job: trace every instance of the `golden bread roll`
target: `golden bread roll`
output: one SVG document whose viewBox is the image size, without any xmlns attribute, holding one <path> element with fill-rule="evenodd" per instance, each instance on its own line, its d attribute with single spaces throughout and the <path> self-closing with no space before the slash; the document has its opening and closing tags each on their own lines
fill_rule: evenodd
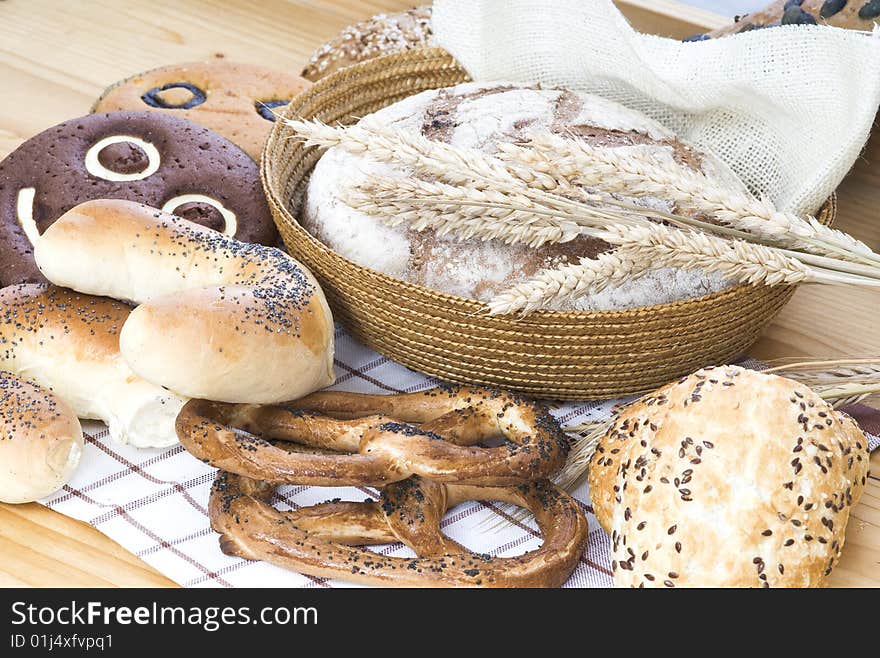
<svg viewBox="0 0 880 658">
<path fill-rule="evenodd" d="M 23 284 L 0 289 L 0 368 L 50 389 L 74 410 L 78 417 L 105 421 L 113 441 L 138 447 L 164 447 L 177 443 L 174 421 L 185 400 L 135 375 L 119 353 L 119 333 L 131 310 L 127 305 L 108 299 L 90 296 L 43 284 Z"/>
<path fill-rule="evenodd" d="M 77 415 L 61 400 L 50 391 L 36 384 L 23 380 L 9 372 L 0 371 L 0 501 L 7 503 L 26 503 L 46 497 L 67 483 L 79 463 L 83 447 L 83 435 Z"/>
<path fill-rule="evenodd" d="M 857 503 L 865 485 L 868 466 L 868 444 L 865 435 L 849 416 L 833 409 L 802 383 L 733 366 L 706 368 L 641 398 L 621 412 L 600 442 L 590 464 L 589 481 L 594 510 L 601 525 L 611 534 L 615 584 L 628 586 L 797 587 L 823 586 L 841 554 L 850 510 Z"/>
<path fill-rule="evenodd" d="M 333 382 L 333 317 L 317 281 L 302 265 L 278 249 L 240 242 L 207 228 L 141 204 L 120 200 L 97 200 L 78 205 L 60 218 L 42 235 L 35 248 L 35 259 L 42 273 L 52 282 L 83 292 L 139 303 L 121 329 L 120 347 L 126 362 L 142 378 L 185 396 L 225 402 L 274 403 L 298 398 Z"/>
</svg>

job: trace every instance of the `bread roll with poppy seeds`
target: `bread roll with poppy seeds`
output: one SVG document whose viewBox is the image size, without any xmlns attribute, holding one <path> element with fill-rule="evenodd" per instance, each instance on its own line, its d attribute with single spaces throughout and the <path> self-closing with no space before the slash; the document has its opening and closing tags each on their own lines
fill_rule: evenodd
<svg viewBox="0 0 880 658">
<path fill-rule="evenodd" d="M 184 396 L 225 402 L 269 404 L 296 399 L 334 382 L 332 315 L 320 287 L 305 267 L 279 249 L 237 241 L 213 230 L 147 206 L 124 200 L 95 200 L 78 205 L 60 217 L 37 241 L 34 254 L 38 266 L 49 281 L 83 292 L 139 303 L 125 322 L 120 335 L 120 351 L 132 370 L 148 381 Z"/>
<path fill-rule="evenodd" d="M 80 418 L 100 420 L 108 425 L 110 436 L 115 442 L 140 447 L 165 447 L 177 443 L 174 421 L 185 400 L 137 376 L 125 362 L 120 352 L 119 334 L 131 311 L 129 306 L 113 300 L 81 294 L 53 286 L 38 284 L 22 284 L 0 289 L 0 368 L 47 388 L 69 405 Z"/>
<path fill-rule="evenodd" d="M 594 510 L 601 525 L 611 534 L 615 584 L 624 586 L 803 587 L 823 586 L 840 556 L 850 511 L 860 498 L 868 471 L 868 445 L 865 435 L 848 415 L 835 410 L 802 383 L 733 366 L 703 369 L 638 400 L 620 413 L 599 443 L 590 465 L 589 481 Z"/>
<path fill-rule="evenodd" d="M 0 501 L 7 503 L 26 503 L 48 496 L 68 482 L 79 463 L 83 447 L 83 435 L 77 415 L 61 400 L 50 391 L 36 384 L 23 380 L 9 372 L 0 371 Z"/>
</svg>

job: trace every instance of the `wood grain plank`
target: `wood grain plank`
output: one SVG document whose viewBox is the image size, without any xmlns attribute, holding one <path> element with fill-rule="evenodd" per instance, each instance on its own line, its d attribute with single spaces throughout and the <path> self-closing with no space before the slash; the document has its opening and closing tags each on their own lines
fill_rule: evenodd
<svg viewBox="0 0 880 658">
<path fill-rule="evenodd" d="M 705 10 L 670 0 L 613 0 L 627 17 L 633 27 L 643 32 L 679 39 L 725 26 L 731 22 L 730 18 L 724 17 Z"/>
<path fill-rule="evenodd" d="M 405 0 L 197 0 L 153 0 L 149 3 L 130 0 L 6 0 L 0 3 L 0 81 L 4 96 L 0 108 L 0 157 L 5 156 L 26 138 L 63 120 L 87 113 L 93 101 L 107 85 L 130 75 L 164 64 L 222 57 L 297 72 L 313 49 L 346 25 L 381 11 L 396 11 L 414 4 Z M 0 504 L 0 586 L 174 586 L 169 580 L 93 528 L 34 504 L 18 506 Z M 876 298 L 866 291 L 803 287 L 772 324 L 752 352 L 760 357 L 880 354 L 880 324 L 875 321 Z M 880 481 L 871 479 L 848 527 L 846 550 L 830 582 L 840 586 L 880 586 Z M 874 136 L 840 191 L 840 225 L 875 248 L 880 247 L 880 223 L 874 218 L 880 203 L 880 135 Z M 678 38 L 724 25 L 729 19 L 667 0 L 618 0 L 619 5 L 636 28 Z M 871 460 L 873 473 L 880 473 L 880 454 Z"/>
<path fill-rule="evenodd" d="M 0 505 L 0 553 L 3 557 L 3 572 L 35 586 L 97 586 L 142 587 L 173 586 L 171 581 L 89 525 L 66 517 L 34 503 L 26 505 Z"/>
</svg>

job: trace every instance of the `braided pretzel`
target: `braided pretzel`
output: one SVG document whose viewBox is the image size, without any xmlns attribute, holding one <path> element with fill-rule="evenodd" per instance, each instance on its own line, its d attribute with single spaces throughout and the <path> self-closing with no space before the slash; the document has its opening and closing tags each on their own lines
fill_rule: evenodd
<svg viewBox="0 0 880 658">
<path fill-rule="evenodd" d="M 315 393 L 296 402 L 296 411 L 280 407 L 231 404 L 194 400 L 187 403 L 177 418 L 177 432 L 183 446 L 196 457 L 216 467 L 251 478 L 276 483 L 328 486 L 358 485 L 380 486 L 419 475 L 437 482 L 489 486 L 512 486 L 548 477 L 562 468 L 570 443 L 553 417 L 543 408 L 497 390 L 456 387 L 443 387 L 417 393 L 394 395 L 371 395 L 337 392 Z M 506 444 L 495 448 L 473 447 L 475 443 L 500 435 L 508 439 Z M 291 443 L 285 448 L 231 428 Z"/>
<path fill-rule="evenodd" d="M 379 502 L 331 502 L 282 513 L 267 504 L 276 489 L 268 483 L 220 471 L 212 489 L 209 507 L 212 528 L 221 534 L 221 549 L 227 554 L 253 560 L 262 560 L 309 575 L 340 578 L 370 584 L 391 586 L 554 587 L 564 583 L 576 566 L 587 540 L 587 522 L 574 500 L 546 480 L 505 488 L 439 484 L 416 476 L 385 486 Z M 440 532 L 439 524 L 447 509 L 467 500 L 495 500 L 519 505 L 532 511 L 545 540 L 539 548 L 516 557 L 500 558 L 472 553 Z M 392 543 L 402 541 L 420 556 L 415 558 L 387 557 L 357 546 Z"/>
</svg>

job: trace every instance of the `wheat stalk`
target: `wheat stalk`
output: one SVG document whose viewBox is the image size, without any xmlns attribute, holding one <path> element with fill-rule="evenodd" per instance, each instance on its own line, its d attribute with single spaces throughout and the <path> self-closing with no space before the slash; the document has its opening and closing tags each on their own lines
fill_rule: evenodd
<svg viewBox="0 0 880 658">
<path fill-rule="evenodd" d="M 326 148 L 339 147 L 351 153 L 366 156 L 376 161 L 410 168 L 421 177 L 432 177 L 438 182 L 479 191 L 502 191 L 512 197 L 519 197 L 561 213 L 579 214 L 587 204 L 594 212 L 617 210 L 610 218 L 619 221 L 632 215 L 655 215 L 677 224 L 696 226 L 708 230 L 719 230 L 714 225 L 691 218 L 680 217 L 601 194 L 591 193 L 560 178 L 556 178 L 536 171 L 528 165 L 504 161 L 474 149 L 461 148 L 429 140 L 421 135 L 395 131 L 371 121 L 363 121 L 355 126 L 343 127 L 332 127 L 317 121 L 284 120 L 307 145 Z"/>
<path fill-rule="evenodd" d="M 762 372 L 777 374 L 803 383 L 818 393 L 824 399 L 830 401 L 835 408 L 858 402 L 880 391 L 880 359 L 868 358 L 848 358 L 810 361 L 796 360 L 779 360 L 768 363 L 772 366 Z"/>
<path fill-rule="evenodd" d="M 346 201 L 357 210 L 380 217 L 393 226 L 407 221 L 415 230 L 433 229 L 441 235 L 452 233 L 462 238 L 497 239 L 509 243 L 524 243 L 535 247 L 550 242 L 564 242 L 583 234 L 592 235 L 619 247 L 616 254 L 604 254 L 597 259 L 582 259 L 578 264 L 566 264 L 555 270 L 544 270 L 532 279 L 502 292 L 488 303 L 490 314 L 519 313 L 524 315 L 560 299 L 576 299 L 603 288 L 610 282 L 640 276 L 651 268 L 673 267 L 722 273 L 727 278 L 741 283 L 772 285 L 806 282 L 880 284 L 875 281 L 807 265 L 778 249 L 665 226 L 644 220 L 640 222 L 628 214 L 580 203 L 577 214 L 543 205 L 518 193 L 489 188 L 481 189 L 432 181 L 371 176 L 347 194 Z M 625 226 L 608 221 L 630 221 Z"/>
<path fill-rule="evenodd" d="M 483 189 L 467 186 L 459 186 L 437 181 L 368 176 L 365 181 L 344 192 L 344 200 L 354 209 L 380 218 L 392 227 L 407 222 L 415 230 L 433 229 L 440 235 L 454 234 L 460 238 L 498 239 L 508 243 L 524 243 L 536 247 L 549 242 L 566 242 L 582 234 L 584 226 L 601 227 L 609 221 L 620 219 L 622 215 L 609 213 L 606 209 L 583 206 L 578 216 L 571 215 L 568 211 L 554 208 L 552 200 L 546 204 L 540 204 L 516 192 L 508 192 L 487 187 Z"/>
<path fill-rule="evenodd" d="M 595 260 L 583 259 L 577 264 L 567 264 L 555 269 L 544 270 L 534 277 L 499 293 L 488 302 L 489 314 L 520 313 L 524 315 L 562 299 L 574 300 L 600 290 L 612 282 L 639 277 L 652 268 L 672 267 L 687 270 L 699 269 L 708 272 L 719 272 L 729 280 L 754 285 L 775 285 L 799 283 L 857 283 L 861 285 L 880 285 L 880 281 L 844 274 L 807 265 L 775 248 L 688 231 L 653 223 L 638 226 L 611 225 L 591 234 L 619 248 L 610 254 L 602 254 Z"/>
<path fill-rule="evenodd" d="M 474 149 L 462 149 L 440 142 L 432 141 L 419 134 L 396 132 L 375 122 L 363 121 L 356 125 L 345 127 L 332 127 L 317 121 L 288 120 L 286 123 L 306 145 L 327 148 L 337 146 L 353 154 L 364 155 L 379 162 L 406 166 L 423 174 L 435 177 L 440 181 L 455 185 L 469 184 L 479 188 L 481 183 L 496 187 L 499 183 L 528 195 L 529 188 L 542 189 L 554 189 L 556 185 L 552 178 L 523 165 L 505 162 Z"/>
<path fill-rule="evenodd" d="M 681 207 L 709 214 L 722 224 L 751 233 L 778 246 L 795 249 L 804 249 L 820 255 L 829 255 L 874 264 L 880 263 L 880 257 L 866 245 L 847 234 L 824 225 L 813 217 L 802 218 L 792 213 L 777 211 L 769 201 L 756 199 L 745 193 L 732 192 L 703 173 L 680 165 L 668 154 L 661 156 L 656 148 L 634 147 L 628 149 L 595 147 L 580 139 L 569 139 L 556 135 L 543 133 L 532 136 L 527 148 L 511 144 L 498 144 L 501 157 L 557 179 L 567 179 L 571 184 L 637 196 L 655 196 L 672 200 Z"/>
<path fill-rule="evenodd" d="M 630 278 L 645 273 L 644 263 L 719 272 L 736 281 L 768 285 L 799 282 L 839 283 L 880 286 L 880 268 L 850 263 L 826 256 L 773 248 L 750 242 L 756 239 L 739 223 L 737 228 L 720 227 L 690 218 L 659 212 L 577 188 L 564 174 L 579 182 L 576 166 L 555 167 L 545 152 L 534 148 L 530 157 L 519 147 L 501 147 L 504 154 L 517 156 L 507 162 L 477 151 L 431 141 L 420 135 L 397 133 L 369 121 L 349 128 L 333 128 L 317 122 L 288 121 L 290 125 L 307 144 L 340 147 L 381 161 L 412 168 L 417 177 L 413 179 L 371 177 L 349 195 L 348 202 L 363 212 L 381 216 L 390 223 L 410 222 L 417 230 L 432 228 L 440 233 L 536 245 L 570 240 L 580 235 L 597 236 L 621 247 L 617 261 L 607 258 L 597 264 L 586 262 L 568 265 L 563 271 L 542 272 L 538 278 L 504 293 L 489 304 L 492 312 L 534 309 L 543 300 L 557 300 L 570 293 L 581 295 L 601 284 L 598 274 L 603 271 L 622 278 L 628 266 Z M 780 242 L 781 221 L 788 218 L 755 206 L 751 209 L 771 215 L 769 219 L 751 218 L 752 224 L 765 228 L 764 238 Z M 727 240 L 717 236 L 658 225 L 649 218 L 657 214 L 679 226 L 687 226 L 743 239 Z M 536 143 L 549 147 L 558 141 L 569 147 L 568 160 L 574 161 L 572 142 L 552 136 L 536 137 Z M 680 182 L 680 196 L 693 191 L 706 182 L 695 178 L 691 187 Z M 716 205 L 732 206 L 730 200 L 716 199 Z M 808 221 L 793 226 L 803 234 Z M 584 281 L 576 281 L 579 271 Z"/>
<path fill-rule="evenodd" d="M 656 267 L 677 267 L 683 269 L 698 269 L 721 272 L 725 277 L 741 283 L 775 285 L 808 281 L 821 276 L 812 268 L 793 258 L 781 254 L 775 248 L 738 241 L 732 241 L 692 231 L 686 231 L 658 224 L 647 225 L 635 227 L 609 226 L 599 233 L 599 237 L 612 244 L 644 252 L 645 258 L 653 261 Z"/>
<path fill-rule="evenodd" d="M 880 358 L 852 358 L 815 360 L 793 359 L 770 361 L 771 367 L 760 371 L 766 374 L 775 374 L 804 383 L 836 409 L 859 401 L 873 393 L 880 392 Z M 553 479 L 556 484 L 567 491 L 573 491 L 582 484 L 587 475 L 590 462 L 599 442 L 614 423 L 619 413 L 638 400 L 617 406 L 607 419 L 563 427 L 573 443 L 565 465 Z M 513 519 L 520 522 L 531 516 L 528 511 L 512 506 L 504 510 Z M 493 519 L 492 527 L 498 529 L 511 523 L 505 519 Z"/>
<path fill-rule="evenodd" d="M 622 248 L 614 251 L 602 253 L 593 259 L 583 258 L 576 264 L 567 264 L 555 269 L 544 270 L 525 282 L 514 286 L 495 296 L 487 303 L 490 315 L 503 315 L 517 312 L 524 316 L 542 308 L 546 308 L 554 301 L 579 298 L 591 291 L 599 291 L 612 282 L 635 278 L 642 272 L 647 271 L 652 265 L 649 261 L 632 259 Z"/>
<path fill-rule="evenodd" d="M 595 219 L 591 214 L 592 208 L 584 205 L 581 216 L 600 229 L 589 233 L 621 247 L 614 252 L 542 272 L 534 278 L 497 295 L 488 304 L 491 315 L 518 312 L 526 314 L 560 299 L 575 299 L 606 286 L 610 282 L 636 277 L 654 267 L 673 267 L 719 271 L 728 278 L 744 283 L 774 285 L 817 279 L 818 275 L 809 267 L 768 247 L 724 239 L 652 223 L 641 225 L 606 225 L 607 221 L 616 219 L 616 215 L 597 211 Z M 395 179 L 368 177 L 367 181 L 348 194 L 346 201 L 359 211 L 379 216 L 393 226 L 407 221 L 415 230 L 433 229 L 441 235 L 452 233 L 464 238 L 496 239 L 538 246 L 545 243 L 570 240 L 582 232 L 578 224 L 538 214 L 548 210 L 521 197 L 490 189 L 483 190 L 417 179 Z M 475 213 L 465 204 L 476 204 L 481 212 Z"/>
</svg>

